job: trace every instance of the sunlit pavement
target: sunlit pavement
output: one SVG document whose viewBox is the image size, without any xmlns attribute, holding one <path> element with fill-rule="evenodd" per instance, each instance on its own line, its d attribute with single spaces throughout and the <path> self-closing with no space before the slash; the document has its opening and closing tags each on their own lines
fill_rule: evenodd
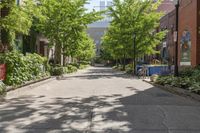
<svg viewBox="0 0 200 133">
<path fill-rule="evenodd" d="M 2 102 L 0 106 L 0 133 L 58 133 L 62 132 L 71 133 L 149 133 L 200 133 L 200 103 L 169 93 L 154 87 L 140 80 L 132 78 L 120 72 L 114 72 L 111 68 L 99 67 L 92 67 L 87 70 L 82 71 L 72 75 L 64 77 L 63 79 L 53 81 L 33 89 L 22 89 L 14 91 L 8 94 L 6 101 Z"/>
</svg>

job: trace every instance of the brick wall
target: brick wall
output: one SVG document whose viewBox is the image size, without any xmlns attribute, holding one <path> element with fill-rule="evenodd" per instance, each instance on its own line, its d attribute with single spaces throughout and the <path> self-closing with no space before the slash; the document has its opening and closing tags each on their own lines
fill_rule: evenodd
<svg viewBox="0 0 200 133">
<path fill-rule="evenodd" d="M 169 24 L 168 39 L 168 48 L 170 56 L 170 59 L 171 63 L 174 63 L 175 55 L 175 48 L 174 35 L 173 35 L 175 30 L 176 24 L 176 13 L 174 9 L 173 11 L 168 14 L 169 18 L 168 17 L 169 21 L 168 19 Z"/>
<path fill-rule="evenodd" d="M 197 1 L 197 45 L 196 43 L 197 47 L 196 50 L 197 56 L 196 61 L 199 66 L 200 64 L 200 1 L 198 0 Z"/>
<path fill-rule="evenodd" d="M 179 32 L 178 37 L 179 35 L 179 63 L 180 61 L 181 53 L 180 44 L 180 40 L 182 36 L 184 31 L 186 30 L 190 32 L 191 36 L 191 64 L 192 66 L 196 66 L 198 64 L 197 59 L 197 55 L 200 55 L 196 52 L 200 50 L 197 50 L 197 0 L 183 0 L 180 2 L 179 15 Z"/>
<path fill-rule="evenodd" d="M 160 29 L 163 30 L 161 29 L 165 29 L 167 30 L 167 34 L 165 39 L 163 40 L 166 42 L 167 46 L 168 58 L 168 62 L 169 64 L 173 64 L 174 63 L 175 51 L 175 46 L 174 42 L 173 33 L 175 30 L 175 20 L 176 16 L 175 12 L 176 13 L 174 9 L 173 11 L 172 11 L 163 17 L 162 18 L 160 21 Z"/>
<path fill-rule="evenodd" d="M 158 8 L 159 13 L 161 11 L 165 13 L 166 14 L 170 12 L 174 9 L 174 5 L 172 1 L 170 0 L 163 0 L 163 1 L 159 7 Z"/>
</svg>

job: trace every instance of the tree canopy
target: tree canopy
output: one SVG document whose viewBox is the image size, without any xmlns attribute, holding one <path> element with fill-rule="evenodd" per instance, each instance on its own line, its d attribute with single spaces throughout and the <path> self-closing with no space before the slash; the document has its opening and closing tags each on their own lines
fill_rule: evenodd
<svg viewBox="0 0 200 133">
<path fill-rule="evenodd" d="M 24 0 L 22 4 L 21 5 L 17 5 L 15 1 L 11 0 L 5 0 L 0 2 L 0 9 L 8 11 L 7 15 L 4 15 L 6 16 L 0 18 L 0 28 L 5 30 L 7 31 L 19 33 L 26 34 L 28 34 L 30 29 L 32 25 L 33 20 L 34 18 L 38 18 L 40 16 L 40 12 L 37 7 L 37 3 L 36 3 L 32 0 Z"/>
<path fill-rule="evenodd" d="M 63 54 L 67 56 L 71 56 L 73 57 L 77 56 L 79 49 L 83 47 L 79 45 L 90 45 L 84 43 L 87 42 L 91 43 L 92 42 L 87 40 L 90 40 L 89 36 L 83 35 L 87 33 L 86 32 L 87 25 L 102 18 L 101 15 L 102 12 L 95 12 L 97 11 L 88 12 L 86 8 L 84 6 L 88 0 L 50 0 L 52 1 L 47 0 L 40 0 L 40 10 L 43 16 L 44 16 L 43 19 L 39 19 L 36 25 L 40 32 L 45 35 L 56 48 L 58 56 L 59 55 L 61 55 L 59 53 Z M 59 60 L 60 56 L 56 59 Z M 79 41 L 81 40 L 82 42 Z"/>
<path fill-rule="evenodd" d="M 25 35 L 29 35 L 30 31 L 34 30 L 43 35 L 49 40 L 49 46 L 55 46 L 56 52 L 56 61 L 61 62 L 60 56 L 62 55 L 80 58 L 85 59 L 89 59 L 94 53 L 94 44 L 87 34 L 86 29 L 87 29 L 87 25 L 96 21 L 102 19 L 102 12 L 98 12 L 94 11 L 89 12 L 85 7 L 85 5 L 89 0 L 39 0 L 35 1 L 31 0 L 24 0 L 19 6 L 15 1 L 11 0 L 5 0 L 0 2 L 0 9 L 6 10 L 8 13 L 4 15 L 5 16 L 0 18 L 0 28 L 4 30 L 4 34 L 6 37 L 8 33 L 8 39 L 12 38 L 10 44 L 15 38 L 15 34 L 17 33 Z"/>
<path fill-rule="evenodd" d="M 102 49 L 102 56 L 107 59 L 113 59 L 117 60 L 118 59 L 133 58 L 134 54 L 134 46 L 132 45 L 135 45 L 135 50 L 137 57 L 143 56 L 145 54 L 152 54 L 156 52 L 156 46 L 160 44 L 161 41 L 165 35 L 165 31 L 161 31 L 157 32 L 156 30 L 159 26 L 159 21 L 163 14 L 157 11 L 158 6 L 159 6 L 161 1 L 159 0 L 157 2 L 144 0 L 146 1 L 136 0 L 123 0 L 125 1 L 117 0 L 113 0 L 113 6 L 109 8 L 110 15 L 112 18 L 112 20 L 107 32 L 104 36 L 103 38 Z M 135 44 L 134 43 L 134 37 L 135 39 Z"/>
</svg>

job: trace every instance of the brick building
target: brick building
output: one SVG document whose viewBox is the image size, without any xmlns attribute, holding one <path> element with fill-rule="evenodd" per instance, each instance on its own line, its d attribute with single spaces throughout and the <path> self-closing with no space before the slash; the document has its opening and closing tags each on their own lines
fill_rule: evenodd
<svg viewBox="0 0 200 133">
<path fill-rule="evenodd" d="M 173 35 L 171 35 L 171 32 L 168 32 L 167 35 L 160 46 L 157 46 L 156 50 L 160 51 L 160 54 L 153 55 L 149 56 L 144 56 L 144 61 L 145 63 L 149 63 L 152 62 L 153 59 L 157 59 L 162 61 L 163 62 L 167 62 L 173 63 L 173 60 L 175 59 L 172 58 L 174 54 L 172 46 L 174 45 L 172 43 Z M 164 14 L 160 21 L 160 27 L 156 30 L 167 30 L 169 31 L 173 30 L 173 26 L 175 29 L 175 10 L 174 12 L 175 7 L 172 1 L 170 0 L 163 0 L 160 6 L 158 7 L 157 11 L 159 12 L 163 12 Z M 170 60 L 172 61 L 169 61 Z"/>
<path fill-rule="evenodd" d="M 174 10 L 170 12 L 163 17 L 161 18 L 160 23 L 160 30 L 167 30 L 167 32 L 166 36 L 163 41 L 161 45 L 160 46 L 160 54 L 162 61 L 166 62 L 170 64 L 174 64 L 175 51 L 174 38 L 173 34 L 175 30 L 176 22 L 176 14 L 175 10 Z"/>
<path fill-rule="evenodd" d="M 196 66 L 200 64 L 200 1 L 198 0 L 180 0 L 179 17 L 179 24 L 178 43 L 179 47 L 178 52 L 178 56 L 179 66 Z M 160 46 L 161 53 L 160 56 L 162 60 L 167 60 L 167 63 L 172 64 L 174 63 L 175 53 L 175 45 L 173 33 L 174 33 L 176 25 L 175 23 L 176 19 L 176 13 L 175 9 L 173 8 L 174 10 L 173 10 L 165 15 L 165 16 L 161 18 L 160 23 L 160 30 L 164 30 L 165 29 L 168 31 L 166 37 L 163 41 L 163 42 Z"/>
<path fill-rule="evenodd" d="M 163 0 L 163 1 L 159 7 L 158 8 L 158 12 L 165 12 L 163 13 L 167 14 L 173 10 L 174 10 L 174 6 L 172 1 L 170 0 Z"/>
<path fill-rule="evenodd" d="M 179 17 L 179 34 L 178 32 L 179 40 L 179 65 L 182 66 L 191 66 L 189 65 L 195 66 L 200 64 L 200 1 L 198 0 L 182 0 L 181 2 L 180 0 Z"/>
</svg>

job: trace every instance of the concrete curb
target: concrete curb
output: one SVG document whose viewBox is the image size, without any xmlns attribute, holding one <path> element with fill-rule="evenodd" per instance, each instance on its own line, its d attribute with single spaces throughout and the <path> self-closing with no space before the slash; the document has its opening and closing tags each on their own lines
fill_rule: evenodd
<svg viewBox="0 0 200 133">
<path fill-rule="evenodd" d="M 52 81 L 56 80 L 56 77 L 46 77 L 46 78 L 34 81 L 26 82 L 28 83 L 20 86 L 14 87 L 7 87 L 6 93 L 4 95 L 0 95 L 0 102 L 4 102 L 6 97 L 9 96 L 16 96 L 26 91 L 28 91 L 37 87 L 45 84 Z"/>
<path fill-rule="evenodd" d="M 168 85 L 164 86 L 157 84 L 154 83 L 146 80 L 143 80 L 143 81 L 152 85 L 161 89 L 172 93 L 177 95 L 192 99 L 193 100 L 199 101 L 200 103 L 200 95 L 193 93 L 188 90 L 182 89 L 182 88 L 167 86 Z"/>
<path fill-rule="evenodd" d="M 69 76 L 73 74 L 75 74 L 86 69 L 88 68 L 86 68 L 84 69 L 79 69 L 78 71 L 68 74 L 67 74 L 60 76 L 49 76 L 42 79 L 37 80 L 33 81 L 29 81 L 22 85 L 18 86 L 10 86 L 6 88 L 6 92 L 8 92 L 22 88 L 26 87 L 30 88 L 34 88 L 44 84 L 50 82 L 54 80 L 58 80 L 64 77 L 65 76 Z M 89 66 L 88 67 L 89 69 Z"/>
<path fill-rule="evenodd" d="M 26 87 L 34 88 L 49 82 L 55 80 L 56 78 L 57 77 L 52 77 L 50 76 L 39 80 L 31 81 L 28 82 L 22 85 L 14 87 L 12 86 L 6 88 L 6 92 L 8 92 L 16 90 L 21 88 Z"/>
</svg>

